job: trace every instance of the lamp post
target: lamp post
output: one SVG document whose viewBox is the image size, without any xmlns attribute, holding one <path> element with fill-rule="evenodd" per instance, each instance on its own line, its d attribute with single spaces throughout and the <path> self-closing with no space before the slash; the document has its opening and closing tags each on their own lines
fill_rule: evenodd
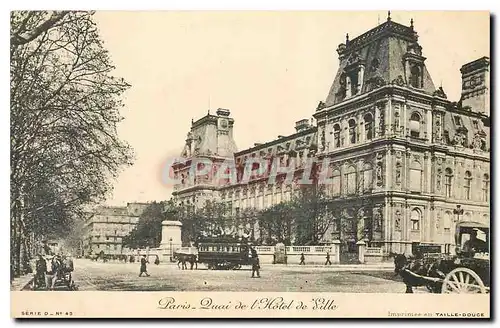
<svg viewBox="0 0 500 328">
<path fill-rule="evenodd" d="M 464 211 L 462 207 L 461 209 L 461 205 L 456 205 L 456 209 L 453 210 L 453 212 L 457 217 L 456 222 L 459 222 L 460 220 L 460 216 L 463 215 Z"/>
<path fill-rule="evenodd" d="M 455 222 L 458 224 L 460 221 L 460 216 L 463 215 L 464 211 L 462 207 L 461 209 L 461 205 L 456 205 L 456 209 L 453 210 L 453 212 L 456 216 L 456 218 Z M 458 252 L 458 248 L 460 244 L 460 241 L 458 240 L 459 236 L 456 231 L 455 234 L 455 252 Z M 455 229 L 456 230 L 457 230 L 456 226 Z"/>
<path fill-rule="evenodd" d="M 170 245 L 170 262 L 173 262 L 173 253 L 172 242 L 172 238 L 169 239 Z"/>
</svg>

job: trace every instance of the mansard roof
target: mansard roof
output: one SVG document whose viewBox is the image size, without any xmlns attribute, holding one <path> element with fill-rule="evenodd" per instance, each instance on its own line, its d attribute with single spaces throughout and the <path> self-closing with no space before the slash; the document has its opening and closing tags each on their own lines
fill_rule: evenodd
<svg viewBox="0 0 500 328">
<path fill-rule="evenodd" d="M 387 21 L 350 41 L 347 35 L 345 43 L 340 44 L 337 50 L 340 62 L 338 70 L 328 94 L 324 103 L 320 103 L 318 110 L 331 106 L 351 98 L 343 95 L 344 82 L 346 73 L 354 67 L 363 66 L 364 70 L 360 91 L 355 95 L 359 95 L 388 84 L 394 84 L 405 87 L 410 85 L 409 67 L 405 67 L 405 62 L 418 62 L 421 66 L 422 83 L 418 91 L 432 95 L 436 90 L 433 81 L 424 64 L 426 58 L 422 56 L 421 48 L 418 42 L 418 35 L 414 30 L 412 21 L 410 27 L 392 21 L 389 16 Z"/>
</svg>

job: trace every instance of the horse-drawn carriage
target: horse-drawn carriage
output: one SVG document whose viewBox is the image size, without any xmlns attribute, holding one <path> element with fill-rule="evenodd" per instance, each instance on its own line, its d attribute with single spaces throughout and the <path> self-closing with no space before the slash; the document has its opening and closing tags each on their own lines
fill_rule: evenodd
<svg viewBox="0 0 500 328">
<path fill-rule="evenodd" d="M 395 272 L 399 273 L 407 287 L 407 293 L 412 293 L 412 287 L 426 286 L 428 290 L 434 293 L 489 293 L 490 281 L 489 240 L 489 227 L 481 223 L 467 221 L 457 223 L 455 237 L 456 255 L 446 254 L 438 254 L 434 251 L 426 252 L 421 250 L 417 252 L 415 259 L 408 261 L 404 255 L 396 255 L 395 260 Z"/>
<path fill-rule="evenodd" d="M 228 236 L 213 238 L 198 238 L 196 244 L 198 251 L 198 262 L 206 264 L 209 269 L 224 270 L 238 270 L 244 265 L 251 265 L 252 261 L 251 254 L 251 250 L 250 246 L 245 239 L 239 239 Z"/>
</svg>

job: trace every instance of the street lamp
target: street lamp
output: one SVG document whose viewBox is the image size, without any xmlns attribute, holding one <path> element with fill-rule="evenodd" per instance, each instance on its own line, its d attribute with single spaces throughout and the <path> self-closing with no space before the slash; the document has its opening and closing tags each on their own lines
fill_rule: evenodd
<svg viewBox="0 0 500 328">
<path fill-rule="evenodd" d="M 172 238 L 169 239 L 170 245 L 170 262 L 173 262 L 173 255 L 172 242 Z"/>
<path fill-rule="evenodd" d="M 461 205 L 456 205 L 456 209 L 453 210 L 453 212 L 457 217 L 456 222 L 459 222 L 460 220 L 460 216 L 463 215 L 464 211 L 462 207 L 461 209 Z"/>
<path fill-rule="evenodd" d="M 456 205 L 456 209 L 453 210 L 453 212 L 456 216 L 456 218 L 455 222 L 458 224 L 460 221 L 460 216 L 463 215 L 464 211 L 462 207 L 461 209 L 461 205 Z M 460 241 L 458 240 L 459 236 L 456 232 L 455 235 L 455 252 L 458 252 Z"/>
</svg>

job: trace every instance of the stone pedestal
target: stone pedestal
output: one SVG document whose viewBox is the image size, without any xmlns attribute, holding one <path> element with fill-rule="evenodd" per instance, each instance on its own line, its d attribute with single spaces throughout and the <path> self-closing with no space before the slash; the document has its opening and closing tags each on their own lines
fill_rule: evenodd
<svg viewBox="0 0 500 328">
<path fill-rule="evenodd" d="M 333 263 L 340 263 L 340 244 L 341 244 L 340 240 L 333 240 L 332 243 L 333 247 L 333 251 L 334 255 Z"/>
<path fill-rule="evenodd" d="M 361 241 L 357 242 L 359 258 L 358 258 L 360 263 L 362 264 L 365 263 L 365 254 L 366 244 L 364 241 Z"/>
<path fill-rule="evenodd" d="M 169 260 L 174 251 L 182 246 L 181 235 L 181 231 L 182 223 L 179 221 L 171 221 L 167 220 L 162 222 L 162 239 L 160 245 L 161 253 L 168 256 Z"/>
</svg>

